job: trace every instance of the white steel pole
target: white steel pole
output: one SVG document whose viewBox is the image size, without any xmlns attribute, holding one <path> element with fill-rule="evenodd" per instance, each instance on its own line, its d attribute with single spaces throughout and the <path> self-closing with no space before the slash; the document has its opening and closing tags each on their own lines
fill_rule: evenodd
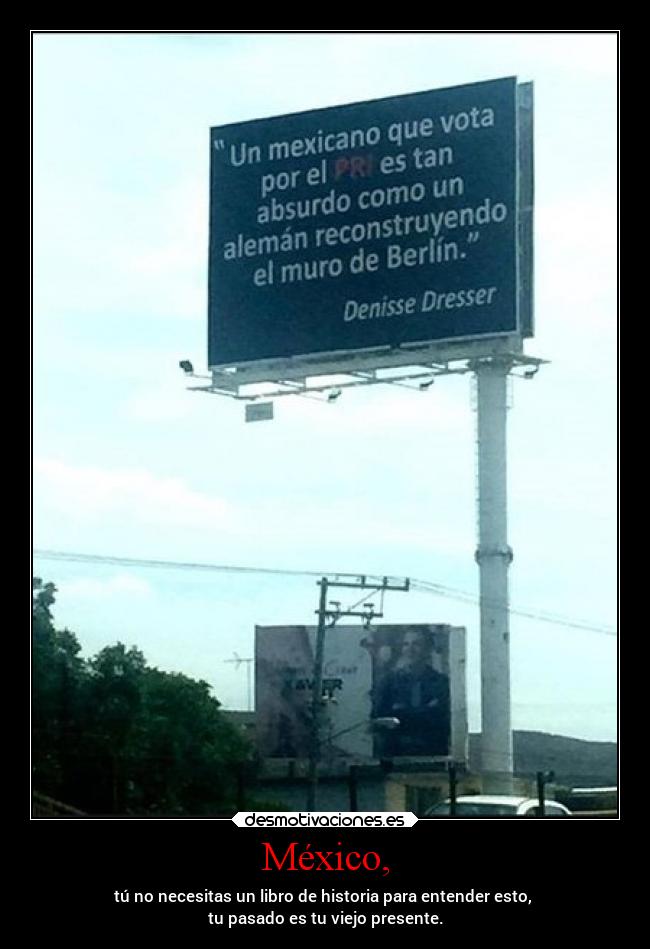
<svg viewBox="0 0 650 949">
<path fill-rule="evenodd" d="M 507 358 L 493 357 L 476 363 L 478 431 L 478 543 L 476 558 L 480 572 L 481 682 L 482 737 L 481 742 L 482 769 L 487 790 L 508 791 L 512 789 L 513 756 L 511 722 L 508 570 L 513 555 L 507 541 L 507 482 L 506 457 L 507 378 L 511 365 Z"/>
</svg>

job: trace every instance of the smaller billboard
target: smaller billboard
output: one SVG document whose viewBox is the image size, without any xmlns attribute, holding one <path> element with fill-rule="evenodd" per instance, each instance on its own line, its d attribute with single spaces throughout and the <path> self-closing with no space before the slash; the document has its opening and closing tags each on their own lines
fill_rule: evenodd
<svg viewBox="0 0 650 949">
<path fill-rule="evenodd" d="M 341 759 L 368 760 L 384 758 L 451 758 L 458 762 L 466 761 L 467 729 L 465 671 L 465 629 L 441 624 L 378 625 L 368 630 L 358 626 L 336 626 L 326 630 L 323 670 L 323 713 L 320 732 L 320 758 L 325 766 Z M 308 758 L 310 752 L 316 628 L 302 626 L 256 627 L 256 725 L 258 750 L 266 758 Z"/>
</svg>

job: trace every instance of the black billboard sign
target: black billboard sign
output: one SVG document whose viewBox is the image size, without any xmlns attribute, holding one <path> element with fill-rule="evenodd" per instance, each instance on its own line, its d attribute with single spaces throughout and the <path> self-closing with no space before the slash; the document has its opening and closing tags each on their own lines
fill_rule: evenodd
<svg viewBox="0 0 650 949">
<path fill-rule="evenodd" d="M 406 343 L 453 341 L 531 333 L 519 271 L 522 259 L 530 263 L 530 247 L 522 257 L 521 240 L 530 229 L 522 228 L 518 171 L 528 161 L 528 223 L 532 209 L 532 133 L 523 148 L 518 138 L 518 85 L 514 77 L 211 128 L 211 176 L 209 289 L 209 366 L 225 366 L 286 357 L 396 347 Z"/>
</svg>

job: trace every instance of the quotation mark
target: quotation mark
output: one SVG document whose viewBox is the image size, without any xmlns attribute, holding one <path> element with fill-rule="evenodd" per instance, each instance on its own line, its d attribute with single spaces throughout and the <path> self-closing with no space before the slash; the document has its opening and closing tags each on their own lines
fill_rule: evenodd
<svg viewBox="0 0 650 949">
<path fill-rule="evenodd" d="M 474 243 L 479 240 L 480 234 L 478 231 L 472 231 L 468 233 L 467 238 L 468 243 Z"/>
<path fill-rule="evenodd" d="M 224 140 L 222 139 L 216 139 L 213 144 L 215 149 L 217 150 L 221 150 L 225 148 L 226 144 Z"/>
</svg>

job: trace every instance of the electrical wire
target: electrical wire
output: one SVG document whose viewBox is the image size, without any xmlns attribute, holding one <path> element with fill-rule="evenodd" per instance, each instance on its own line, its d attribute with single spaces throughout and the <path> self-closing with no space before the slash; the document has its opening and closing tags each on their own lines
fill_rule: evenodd
<svg viewBox="0 0 650 949">
<path fill-rule="evenodd" d="M 382 583 L 385 578 L 361 573 L 346 573 L 232 565 L 169 561 L 59 551 L 44 549 L 34 549 L 34 558 L 43 560 L 164 569 L 191 570 L 298 577 L 302 576 L 350 578 L 364 576 L 369 580 Z M 510 607 L 510 614 L 542 622 L 616 637 L 617 632 L 614 628 L 540 611 Z M 409 586 L 416 591 L 475 605 L 480 602 L 479 595 L 429 581 L 412 579 Z M 495 607 L 503 605 L 496 601 L 488 601 L 488 605 Z"/>
<path fill-rule="evenodd" d="M 611 636 L 617 636 L 616 630 L 608 626 L 595 624 L 566 617 L 558 614 L 519 608 L 510 607 L 509 612 L 518 616 L 544 622 L 587 631 L 596 632 Z M 473 603 L 479 602 L 479 596 L 451 588 L 443 588 L 427 581 L 413 580 L 412 587 L 422 592 L 429 592 Z M 504 606 L 502 601 L 486 599 L 486 605 L 498 608 Z"/>
</svg>

